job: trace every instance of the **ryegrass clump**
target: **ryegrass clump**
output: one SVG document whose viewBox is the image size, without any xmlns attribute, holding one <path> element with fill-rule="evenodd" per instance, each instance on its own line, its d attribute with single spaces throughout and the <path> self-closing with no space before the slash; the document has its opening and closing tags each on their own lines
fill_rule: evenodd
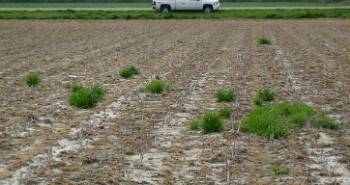
<svg viewBox="0 0 350 185">
<path fill-rule="evenodd" d="M 340 123 L 333 119 L 329 118 L 323 118 L 315 122 L 315 126 L 318 128 L 334 129 L 338 129 L 340 127 Z"/>
<path fill-rule="evenodd" d="M 91 87 L 84 87 L 80 85 L 75 85 L 71 87 L 72 94 L 70 95 L 69 100 L 70 105 L 85 109 L 92 108 L 96 106 L 98 102 L 102 101 L 106 91 L 101 85 L 95 84 L 97 85 L 95 85 Z"/>
<path fill-rule="evenodd" d="M 37 74 L 32 73 L 27 75 L 26 75 L 24 79 L 27 85 L 27 86 L 31 87 L 33 86 L 37 86 L 41 81 L 41 77 Z"/>
<path fill-rule="evenodd" d="M 134 66 L 129 66 L 121 70 L 119 74 L 120 74 L 121 77 L 126 78 L 130 78 L 131 76 L 139 74 L 139 70 Z"/>
<path fill-rule="evenodd" d="M 204 133 L 220 132 L 224 130 L 224 123 L 222 119 L 219 114 L 218 114 L 214 112 L 209 112 L 205 114 L 202 121 L 201 127 Z"/>
<path fill-rule="evenodd" d="M 201 120 L 194 120 L 190 122 L 189 129 L 192 130 L 200 130 L 201 128 Z"/>
<path fill-rule="evenodd" d="M 273 165 L 275 166 L 271 166 L 271 171 L 272 171 L 274 175 L 278 175 L 289 174 L 289 168 L 285 166 L 279 165 Z"/>
<path fill-rule="evenodd" d="M 302 103 L 294 102 L 287 102 L 278 103 L 255 108 L 255 109 L 246 115 L 242 122 L 242 130 L 248 132 L 257 134 L 264 137 L 277 139 L 287 136 L 289 129 L 303 126 L 307 122 L 313 120 L 317 112 L 313 108 Z"/>
<path fill-rule="evenodd" d="M 233 109 L 228 107 L 224 107 L 220 109 L 219 109 L 218 113 L 221 117 L 226 119 L 230 118 L 231 114 L 233 111 Z"/>
<path fill-rule="evenodd" d="M 271 43 L 271 41 L 266 38 L 260 38 L 258 41 L 259 44 L 262 45 L 270 45 Z"/>
<path fill-rule="evenodd" d="M 169 85 L 166 83 L 159 80 L 153 80 L 153 81 L 146 85 L 146 90 L 147 90 L 152 93 L 157 94 L 159 94 L 163 92 L 164 91 L 169 89 Z"/>
<path fill-rule="evenodd" d="M 269 89 L 263 88 L 265 89 L 260 89 L 257 94 L 254 98 L 254 101 L 255 105 L 261 106 L 266 102 L 270 102 L 274 100 L 277 94 L 273 91 Z"/>
<path fill-rule="evenodd" d="M 217 92 L 215 96 L 218 102 L 231 102 L 235 100 L 236 96 L 235 92 L 233 91 L 235 90 L 221 90 Z"/>
</svg>

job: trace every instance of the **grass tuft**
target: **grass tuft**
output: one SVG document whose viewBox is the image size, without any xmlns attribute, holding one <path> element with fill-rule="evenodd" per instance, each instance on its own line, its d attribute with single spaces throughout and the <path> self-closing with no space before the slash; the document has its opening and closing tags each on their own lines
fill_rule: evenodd
<svg viewBox="0 0 350 185">
<path fill-rule="evenodd" d="M 254 101 L 255 105 L 260 106 L 261 106 L 266 102 L 270 102 L 274 100 L 277 94 L 273 91 L 269 89 L 263 88 L 265 89 L 260 89 L 257 94 L 254 98 Z"/>
<path fill-rule="evenodd" d="M 321 119 L 317 121 L 316 120 L 315 126 L 318 128 L 335 129 L 338 129 L 340 127 L 340 123 L 333 119 L 329 118 L 323 118 Z"/>
<path fill-rule="evenodd" d="M 219 114 L 218 114 L 214 112 L 209 112 L 204 115 L 201 126 L 204 133 L 220 132 L 224 130 L 224 123 L 222 119 Z"/>
<path fill-rule="evenodd" d="M 146 85 L 146 90 L 147 90 L 152 93 L 157 94 L 159 94 L 169 89 L 169 85 L 166 83 L 159 80 L 153 80 L 153 81 Z"/>
<path fill-rule="evenodd" d="M 106 91 L 101 85 L 95 84 L 97 85 L 95 85 L 91 87 L 84 87 L 80 85 L 74 85 L 70 88 L 72 92 L 69 98 L 69 101 L 70 105 L 85 109 L 92 108 L 96 106 L 98 102 L 102 101 Z"/>
<path fill-rule="evenodd" d="M 217 92 L 215 96 L 218 102 L 231 102 L 235 100 L 236 96 L 235 92 L 233 91 L 235 90 L 221 90 Z"/>
<path fill-rule="evenodd" d="M 134 66 L 131 65 L 131 66 L 126 67 L 119 72 L 121 73 L 119 73 L 121 77 L 126 78 L 130 78 L 131 76 L 139 74 L 139 70 Z"/>
<path fill-rule="evenodd" d="M 254 133 L 261 136 L 268 138 L 273 138 L 277 139 L 282 138 L 288 135 L 288 131 L 293 128 L 302 126 L 306 123 L 313 120 L 317 112 L 313 108 L 302 103 L 294 102 L 287 102 L 278 103 L 255 108 L 255 109 L 247 114 L 244 118 L 242 122 L 242 130 L 247 132 Z"/>
<path fill-rule="evenodd" d="M 37 74 L 31 73 L 33 74 L 30 74 L 26 75 L 24 79 L 27 85 L 27 86 L 31 87 L 33 86 L 37 86 L 41 81 L 41 77 Z"/>
<path fill-rule="evenodd" d="M 271 166 L 271 171 L 272 171 L 274 175 L 278 175 L 289 174 L 289 168 L 285 166 L 279 165 L 273 165 L 275 166 Z"/>
<path fill-rule="evenodd" d="M 258 40 L 258 44 L 263 45 L 270 45 L 271 43 L 271 41 L 266 38 L 261 38 Z"/>
<path fill-rule="evenodd" d="M 190 130 L 200 130 L 201 128 L 201 120 L 194 120 L 190 122 L 189 127 Z"/>
<path fill-rule="evenodd" d="M 230 118 L 231 114 L 233 111 L 233 109 L 228 107 L 224 107 L 220 109 L 219 109 L 218 113 L 222 118 L 226 119 Z"/>
</svg>

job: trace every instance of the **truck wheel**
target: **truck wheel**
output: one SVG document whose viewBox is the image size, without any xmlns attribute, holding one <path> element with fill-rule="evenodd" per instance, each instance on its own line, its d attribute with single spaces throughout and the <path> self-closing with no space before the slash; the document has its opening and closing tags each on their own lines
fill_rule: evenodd
<svg viewBox="0 0 350 185">
<path fill-rule="evenodd" d="M 206 13 L 211 13 L 213 10 L 214 9 L 210 6 L 208 5 L 204 7 L 203 11 Z"/>
<path fill-rule="evenodd" d="M 170 10 L 169 6 L 162 6 L 161 8 L 161 12 L 164 13 L 169 13 L 170 11 Z"/>
</svg>

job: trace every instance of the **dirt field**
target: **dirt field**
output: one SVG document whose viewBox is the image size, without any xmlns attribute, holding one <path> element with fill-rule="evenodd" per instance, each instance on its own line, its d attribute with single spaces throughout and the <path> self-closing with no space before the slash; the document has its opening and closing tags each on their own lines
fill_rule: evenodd
<svg viewBox="0 0 350 185">
<path fill-rule="evenodd" d="M 202 20 L 174 21 L 0 21 L 0 184 L 119 184 L 123 185 L 136 184 L 267 184 L 323 184 L 350 184 L 350 132 L 349 128 L 350 106 L 350 20 L 337 20 L 239 21 L 206 21 Z M 252 98 L 261 87 L 268 87 L 278 92 L 278 100 L 299 100 L 325 111 L 342 123 L 341 130 L 318 129 L 309 125 L 291 132 L 286 139 L 270 140 L 251 134 L 238 132 L 233 128 L 253 106 Z M 224 104 L 216 102 L 214 95 L 218 89 L 235 88 L 237 95 L 237 101 L 225 104 L 235 109 L 231 120 L 227 120 L 224 133 L 206 134 L 188 129 L 188 122 L 210 110 L 216 110 Z M 80 110 L 69 105 L 67 84 L 74 82 L 88 84 L 101 83 L 108 91 L 104 101 L 95 108 L 87 110 Z M 161 95 L 153 95 L 142 90 L 146 82 L 156 78 L 163 79 L 171 85 L 170 91 Z M 22 78 L 30 72 L 37 72 L 44 78 L 39 88 L 28 88 Z M 141 74 L 128 80 L 121 79 L 118 74 L 120 69 L 131 64 L 139 67 Z M 276 164 L 287 166 L 290 170 L 289 174 L 274 175 L 269 167 Z M 258 45 L 257 41 L 261 36 L 272 40 L 272 45 Z"/>
</svg>

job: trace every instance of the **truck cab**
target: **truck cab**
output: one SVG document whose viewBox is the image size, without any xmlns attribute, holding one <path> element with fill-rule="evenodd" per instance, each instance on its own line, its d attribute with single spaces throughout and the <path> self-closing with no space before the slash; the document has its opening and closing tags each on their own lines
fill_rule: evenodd
<svg viewBox="0 0 350 185">
<path fill-rule="evenodd" d="M 153 0 L 152 4 L 152 8 L 157 11 L 161 11 L 161 12 L 165 13 L 176 10 L 198 10 L 203 11 L 207 13 L 218 10 L 220 6 L 219 0 Z"/>
</svg>

